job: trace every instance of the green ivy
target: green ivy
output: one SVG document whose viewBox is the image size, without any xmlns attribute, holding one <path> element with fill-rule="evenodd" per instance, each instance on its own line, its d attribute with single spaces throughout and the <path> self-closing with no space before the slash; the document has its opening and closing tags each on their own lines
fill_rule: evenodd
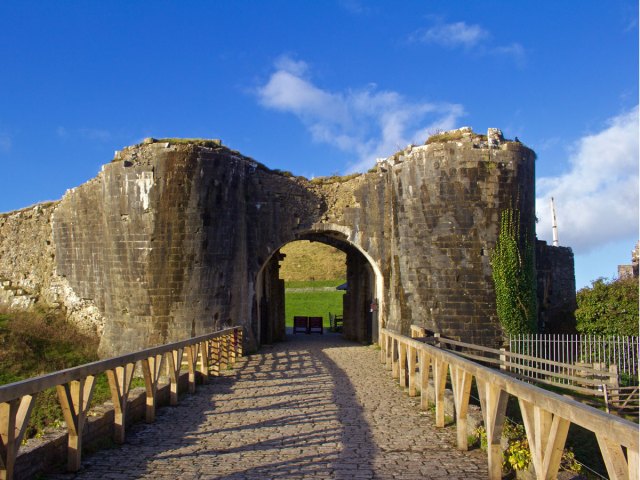
<svg viewBox="0 0 640 480">
<path fill-rule="evenodd" d="M 491 256 L 492 273 L 495 287 L 497 314 L 505 334 L 534 333 L 537 328 L 537 304 L 534 247 L 533 242 L 529 237 L 529 232 L 519 232 L 520 216 L 517 210 L 509 208 L 502 212 L 498 240 Z"/>
</svg>

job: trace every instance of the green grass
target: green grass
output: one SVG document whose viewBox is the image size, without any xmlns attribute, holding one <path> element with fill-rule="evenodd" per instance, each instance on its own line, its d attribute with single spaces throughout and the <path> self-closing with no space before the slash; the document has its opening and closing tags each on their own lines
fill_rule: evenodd
<svg viewBox="0 0 640 480">
<path fill-rule="evenodd" d="M 32 312 L 0 313 L 0 380 L 0 384 L 7 384 L 46 373 L 72 367 L 97 360 L 97 339 L 86 336 L 80 333 L 64 319 L 63 315 L 54 311 L 37 310 Z M 43 391 L 36 396 L 35 405 L 31 415 L 25 438 L 30 438 L 40 436 L 46 428 L 59 426 L 63 418 L 55 388 Z M 106 374 L 102 374 L 97 377 L 91 406 L 98 405 L 111 398 Z M 133 386 L 144 385 L 144 380 L 136 379 Z"/>
<path fill-rule="evenodd" d="M 338 314 L 343 314 L 343 299 L 344 291 L 312 291 L 308 292 L 289 292 L 285 294 L 285 304 L 286 326 L 293 327 L 293 316 L 322 316 L 324 328 L 329 328 L 329 313 Z M 337 285 L 329 280 L 329 285 L 324 285 L 328 281 L 322 281 L 318 282 L 290 282 L 303 285 L 289 288 L 309 288 L 327 286 L 332 286 Z"/>
<path fill-rule="evenodd" d="M 336 280 L 330 280 L 308 281 L 285 281 L 285 288 L 321 288 L 332 287 L 334 288 L 346 282 L 342 279 L 338 279 Z"/>
</svg>

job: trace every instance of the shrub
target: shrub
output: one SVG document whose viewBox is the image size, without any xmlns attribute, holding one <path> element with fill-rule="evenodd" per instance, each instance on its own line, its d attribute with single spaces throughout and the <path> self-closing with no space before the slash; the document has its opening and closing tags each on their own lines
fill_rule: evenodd
<svg viewBox="0 0 640 480">
<path fill-rule="evenodd" d="M 638 335 L 639 298 L 638 289 L 638 280 L 633 278 L 612 280 L 608 282 L 603 277 L 592 282 L 591 287 L 586 287 L 578 291 L 577 296 L 578 307 L 575 314 L 577 322 L 577 330 L 584 334 L 607 335 L 618 335 L 627 336 Z"/>
</svg>

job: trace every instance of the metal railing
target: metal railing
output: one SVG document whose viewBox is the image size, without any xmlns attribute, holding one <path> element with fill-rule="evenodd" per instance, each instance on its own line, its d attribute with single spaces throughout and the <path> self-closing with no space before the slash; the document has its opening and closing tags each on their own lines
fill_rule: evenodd
<svg viewBox="0 0 640 480">
<path fill-rule="evenodd" d="M 585 365 L 608 370 L 614 365 L 618 375 L 627 376 L 637 381 L 638 377 L 639 343 L 639 337 L 635 336 L 560 335 L 549 334 L 523 334 L 509 336 L 509 350 L 513 352 L 567 364 Z"/>
<path fill-rule="evenodd" d="M 205 382 L 211 374 L 216 375 L 220 370 L 233 364 L 236 358 L 242 356 L 242 327 L 231 327 L 205 335 L 87 364 L 9 384 L 0 386 L 0 480 L 12 480 L 16 458 L 29 421 L 35 398 L 39 393 L 55 386 L 68 430 L 68 453 L 67 470 L 76 471 L 80 468 L 83 432 L 97 375 L 106 373 L 114 406 L 114 442 L 123 443 L 125 439 L 125 429 L 130 388 L 137 366 L 141 369 L 144 377 L 146 394 L 146 406 L 145 417 L 147 422 L 152 422 L 155 417 L 157 389 L 164 365 L 166 365 L 170 386 L 170 405 L 178 404 L 178 384 L 183 363 L 186 359 L 188 374 L 188 389 L 190 393 L 195 393 L 197 373 Z"/>
</svg>

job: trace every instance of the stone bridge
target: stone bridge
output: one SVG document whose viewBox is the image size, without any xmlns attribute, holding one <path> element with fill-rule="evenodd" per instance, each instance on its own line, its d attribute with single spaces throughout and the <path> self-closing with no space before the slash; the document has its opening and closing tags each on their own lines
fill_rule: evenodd
<svg viewBox="0 0 640 480">
<path fill-rule="evenodd" d="M 505 140 L 496 128 L 481 136 L 466 128 L 432 136 L 424 146 L 410 146 L 379 163 L 367 174 L 309 180 L 271 169 L 213 140 L 148 139 L 142 144 L 125 148 L 95 178 L 66 192 L 62 200 L 0 215 L 0 300 L 15 308 L 36 304 L 60 306 L 72 321 L 101 335 L 101 355 L 109 356 L 205 333 L 227 325 L 244 325 L 250 348 L 284 338 L 284 286 L 278 275 L 281 246 L 299 239 L 328 243 L 346 252 L 348 291 L 344 298 L 344 335 L 360 342 L 376 341 L 381 327 L 407 334 L 412 323 L 472 343 L 496 346 L 503 339 L 496 313 L 490 259 L 497 237 L 501 212 L 510 207 L 519 210 L 521 228 L 534 242 L 534 152 L 518 142 Z M 547 327 L 572 316 L 575 299 L 572 252 L 568 249 L 536 245 L 541 322 Z"/>
</svg>

